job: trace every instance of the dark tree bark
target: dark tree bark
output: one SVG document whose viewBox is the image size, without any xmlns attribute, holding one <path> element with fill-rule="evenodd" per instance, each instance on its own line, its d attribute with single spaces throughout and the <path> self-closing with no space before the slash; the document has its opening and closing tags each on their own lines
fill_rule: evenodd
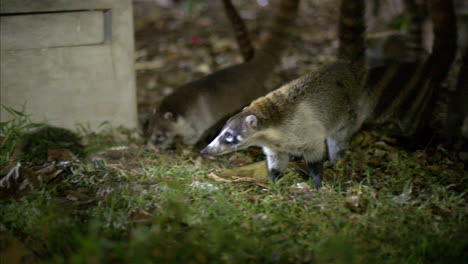
<svg viewBox="0 0 468 264">
<path fill-rule="evenodd" d="M 434 43 L 432 52 L 427 61 L 424 68 L 423 73 L 420 77 L 420 82 L 421 96 L 414 105 L 410 109 L 410 111 L 417 111 L 417 107 L 421 109 L 419 118 L 415 120 L 416 124 L 415 134 L 417 139 L 427 141 L 435 135 L 436 129 L 430 127 L 431 120 L 435 117 L 434 112 L 437 100 L 439 99 L 441 86 L 442 82 L 446 79 L 448 73 L 454 60 L 456 51 L 457 35 L 456 18 L 454 10 L 454 6 L 452 0 L 431 0 L 431 11 L 433 24 L 434 38 Z"/>
<path fill-rule="evenodd" d="M 456 89 L 449 99 L 449 104 L 447 121 L 444 133 L 443 132 L 444 139 L 447 144 L 451 146 L 460 142 L 463 140 L 462 128 L 464 120 L 467 116 L 468 112 L 468 90 L 466 86 L 468 82 L 467 74 L 468 72 L 468 46 L 466 46 L 463 51 L 462 58 L 462 63 L 459 70 L 456 86 Z"/>
<path fill-rule="evenodd" d="M 397 125 L 396 133 L 409 139 L 413 147 L 419 147 L 428 143 L 441 128 L 434 129 L 430 125 L 434 119 L 436 102 L 439 98 L 441 84 L 445 79 L 454 59 L 456 48 L 457 33 L 455 15 L 452 0 L 430 0 L 434 34 L 434 43 L 432 52 L 427 59 L 409 63 L 397 63 L 383 67 L 370 70 L 368 84 L 373 89 L 377 85 L 385 86 L 384 92 L 378 102 L 372 122 L 377 123 L 388 123 Z"/>
</svg>

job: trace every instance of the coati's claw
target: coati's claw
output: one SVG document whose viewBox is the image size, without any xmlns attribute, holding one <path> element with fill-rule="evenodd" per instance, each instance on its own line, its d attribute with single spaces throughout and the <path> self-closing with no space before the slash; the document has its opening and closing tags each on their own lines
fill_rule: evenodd
<svg viewBox="0 0 468 264">
<path fill-rule="evenodd" d="M 269 171 L 269 177 L 272 182 L 275 183 L 281 178 L 284 176 L 283 173 L 282 174 L 279 170 L 273 169 Z"/>
<path fill-rule="evenodd" d="M 319 189 L 322 187 L 322 183 L 323 167 L 323 161 L 319 161 L 317 162 L 307 162 L 307 166 L 310 174 L 310 177 L 313 178 L 314 182 L 316 188 Z"/>
<path fill-rule="evenodd" d="M 199 154 L 208 154 L 208 150 L 209 149 L 205 148 L 199 152 L 201 153 Z"/>
</svg>

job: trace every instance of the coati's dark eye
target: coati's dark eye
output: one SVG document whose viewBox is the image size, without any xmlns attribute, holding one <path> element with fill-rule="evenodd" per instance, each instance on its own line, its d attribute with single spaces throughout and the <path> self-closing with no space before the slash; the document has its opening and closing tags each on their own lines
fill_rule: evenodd
<svg viewBox="0 0 468 264">
<path fill-rule="evenodd" d="M 228 132 L 226 132 L 225 135 L 225 140 L 229 142 L 232 142 L 233 141 L 233 137 L 232 133 Z"/>
</svg>

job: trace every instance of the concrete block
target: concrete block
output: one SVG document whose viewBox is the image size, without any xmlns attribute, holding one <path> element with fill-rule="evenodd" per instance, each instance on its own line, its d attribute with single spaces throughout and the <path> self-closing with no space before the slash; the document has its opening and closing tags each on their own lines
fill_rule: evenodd
<svg viewBox="0 0 468 264">
<path fill-rule="evenodd" d="M 43 48 L 61 47 L 100 44 L 104 42 L 104 13 L 100 11 L 82 11 L 80 12 L 69 12 L 42 14 L 30 14 L 10 16 L 5 16 L 1 18 L 0 30 L 1 34 L 0 43 L 1 48 L 7 50 L 36 49 Z"/>
<path fill-rule="evenodd" d="M 134 44 L 131 0 L 82 0 L 78 1 L 60 0 L 1 0 L 0 15 L 0 103 L 20 110 L 24 104 L 27 113 L 31 114 L 33 121 L 49 123 L 53 125 L 74 129 L 77 123 L 90 125 L 91 129 L 97 129 L 101 123 L 107 121 L 114 125 L 123 125 L 130 128 L 137 127 L 136 97 L 134 67 Z M 0 121 L 8 120 L 11 116 L 0 108 Z"/>
</svg>

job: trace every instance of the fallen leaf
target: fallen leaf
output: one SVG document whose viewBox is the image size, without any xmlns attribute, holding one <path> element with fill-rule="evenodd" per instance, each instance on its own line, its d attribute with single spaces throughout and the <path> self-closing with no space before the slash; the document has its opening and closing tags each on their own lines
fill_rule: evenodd
<svg viewBox="0 0 468 264">
<path fill-rule="evenodd" d="M 312 191 L 312 189 L 309 184 L 308 184 L 305 182 L 301 182 L 297 183 L 292 186 L 291 187 L 293 192 L 298 193 L 308 193 Z"/>
<path fill-rule="evenodd" d="M 77 191 L 71 190 L 67 190 L 66 192 L 65 190 L 66 197 L 67 199 L 75 201 L 80 200 L 86 200 L 90 198 L 90 197 L 85 194 L 82 193 Z"/>
<path fill-rule="evenodd" d="M 230 178 L 234 176 L 241 177 L 250 177 L 258 180 L 262 180 L 264 181 L 268 178 L 268 174 L 266 162 L 262 161 L 241 167 L 231 168 L 233 169 L 227 169 L 223 171 L 218 175 L 221 177 L 226 178 Z"/>
<path fill-rule="evenodd" d="M 210 178 L 216 181 L 224 183 L 228 183 L 232 182 L 232 180 L 220 177 L 214 173 L 211 173 L 207 176 Z"/>
<path fill-rule="evenodd" d="M 270 186 L 259 180 L 254 178 L 246 177 L 241 177 L 233 176 L 230 178 L 229 179 L 220 177 L 217 175 L 213 173 L 211 173 L 207 176 L 210 178 L 219 182 L 226 183 L 230 183 L 247 182 L 254 183 L 262 187 L 266 188 L 270 188 Z"/>
<path fill-rule="evenodd" d="M 262 187 L 266 188 L 270 188 L 270 186 L 269 185 L 264 183 L 264 182 L 254 178 L 246 177 L 238 177 L 234 176 L 232 182 L 249 182 L 254 183 Z"/>
</svg>

